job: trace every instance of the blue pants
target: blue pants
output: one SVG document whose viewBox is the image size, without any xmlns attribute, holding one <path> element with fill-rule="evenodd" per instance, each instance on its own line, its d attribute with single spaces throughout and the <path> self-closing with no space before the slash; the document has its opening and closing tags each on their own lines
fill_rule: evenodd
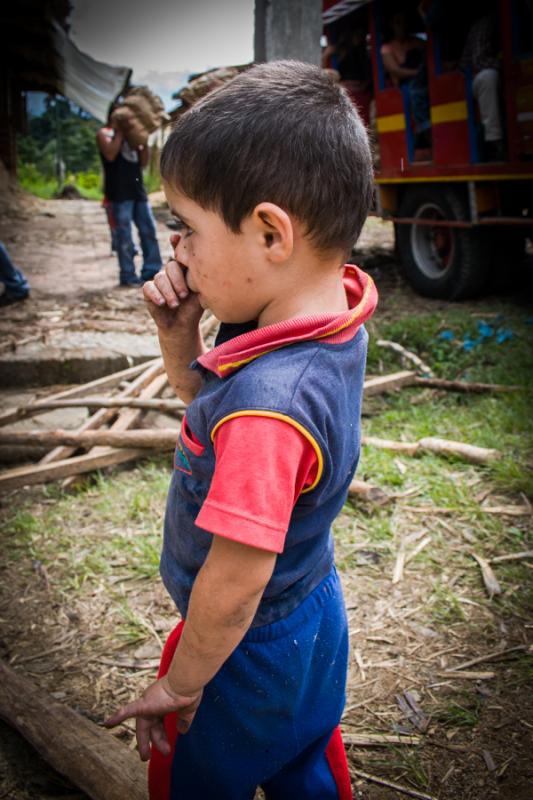
<svg viewBox="0 0 533 800">
<path fill-rule="evenodd" d="M 407 84 L 410 97 L 412 113 L 415 125 L 415 132 L 420 133 L 431 129 L 430 113 L 429 108 L 428 79 L 427 71 L 424 63 L 419 68 L 416 75 L 408 80 Z"/>
<path fill-rule="evenodd" d="M 148 201 L 124 201 L 112 203 L 112 210 L 116 225 L 115 236 L 115 242 L 119 262 L 121 283 L 128 283 L 136 278 L 134 259 L 134 248 L 131 225 L 133 221 L 138 229 L 143 257 L 143 265 L 140 277 L 144 280 L 149 280 L 160 270 L 162 263 L 153 215 Z"/>
<path fill-rule="evenodd" d="M 4 245 L 0 241 L 0 281 L 4 283 L 5 287 L 6 295 L 20 299 L 25 297 L 29 294 L 30 287 L 24 275 L 12 262 Z"/>
<path fill-rule="evenodd" d="M 253 800 L 257 786 L 262 786 L 268 800 L 337 800 L 342 796 L 326 755 L 326 749 L 341 716 L 344 703 L 348 648 L 347 622 L 339 579 L 335 569 L 289 616 L 273 624 L 252 629 L 205 689 L 202 701 L 189 732 L 177 737 L 172 767 L 171 800 Z"/>
</svg>

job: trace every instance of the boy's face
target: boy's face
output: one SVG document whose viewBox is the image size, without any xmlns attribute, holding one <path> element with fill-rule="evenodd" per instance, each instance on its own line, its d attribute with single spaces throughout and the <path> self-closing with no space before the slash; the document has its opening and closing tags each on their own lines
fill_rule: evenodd
<svg viewBox="0 0 533 800">
<path fill-rule="evenodd" d="M 257 319 L 265 306 L 272 298 L 272 276 L 266 260 L 263 256 L 264 246 L 261 234 L 251 220 L 244 220 L 239 233 L 235 234 L 227 226 L 218 213 L 202 208 L 198 204 L 164 182 L 164 190 L 171 212 L 182 225 L 179 230 L 180 239 L 174 251 L 175 258 L 179 265 L 186 270 L 186 280 L 190 289 L 197 293 L 202 307 L 210 309 L 220 321 L 237 323 Z"/>
</svg>

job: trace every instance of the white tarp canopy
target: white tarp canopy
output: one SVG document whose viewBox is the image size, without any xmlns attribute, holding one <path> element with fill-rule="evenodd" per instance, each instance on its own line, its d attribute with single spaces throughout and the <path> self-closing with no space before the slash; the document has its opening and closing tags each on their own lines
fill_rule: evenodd
<svg viewBox="0 0 533 800">
<path fill-rule="evenodd" d="M 78 49 L 61 26 L 53 22 L 53 40 L 57 58 L 56 67 L 59 77 L 58 92 L 102 122 L 106 121 L 111 103 L 122 92 L 129 81 L 132 69 L 122 66 L 113 66 L 96 60 Z"/>
</svg>

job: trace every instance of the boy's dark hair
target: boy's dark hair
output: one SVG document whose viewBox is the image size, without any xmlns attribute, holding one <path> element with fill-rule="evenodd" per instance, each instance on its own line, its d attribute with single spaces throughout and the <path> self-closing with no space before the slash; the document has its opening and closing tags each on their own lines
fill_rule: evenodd
<svg viewBox="0 0 533 800">
<path fill-rule="evenodd" d="M 372 160 L 365 128 L 344 90 L 317 67 L 295 61 L 280 61 L 255 66 L 201 100 L 180 118 L 163 148 L 160 167 L 163 179 L 204 208 L 218 212 L 232 231 L 238 232 L 242 222 L 260 202 L 274 202 L 300 221 L 313 244 L 320 251 L 341 250 L 348 253 L 357 239 L 369 209 L 373 188 Z"/>
</svg>

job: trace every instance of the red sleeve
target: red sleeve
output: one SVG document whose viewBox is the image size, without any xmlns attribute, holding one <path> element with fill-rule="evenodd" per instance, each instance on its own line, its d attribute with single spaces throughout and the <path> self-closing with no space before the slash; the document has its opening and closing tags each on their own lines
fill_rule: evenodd
<svg viewBox="0 0 533 800">
<path fill-rule="evenodd" d="M 214 474 L 208 494 L 196 519 L 196 524 L 205 530 L 248 545 L 278 553 L 282 552 L 293 508 L 302 490 L 314 483 L 318 468 L 317 454 L 309 440 L 287 421 L 261 416 L 239 416 L 225 422 L 216 432 L 214 443 L 216 462 Z"/>
</svg>

